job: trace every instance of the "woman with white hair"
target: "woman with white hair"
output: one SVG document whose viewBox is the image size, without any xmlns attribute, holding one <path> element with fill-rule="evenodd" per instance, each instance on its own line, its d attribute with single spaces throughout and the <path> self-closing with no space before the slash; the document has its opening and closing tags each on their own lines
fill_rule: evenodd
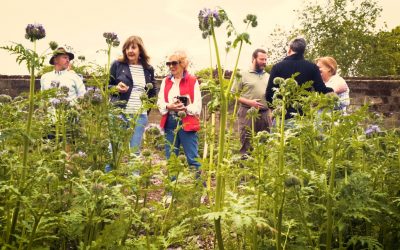
<svg viewBox="0 0 400 250">
<path fill-rule="evenodd" d="M 158 96 L 158 100 L 157 104 L 162 117 L 159 125 L 165 130 L 166 144 L 165 148 L 166 154 L 166 158 L 169 159 L 171 154 L 171 146 L 173 146 L 173 152 L 178 156 L 180 145 L 182 145 L 188 164 L 198 170 L 201 164 L 195 159 L 199 157 L 198 150 L 198 136 L 197 132 L 200 128 L 200 122 L 199 118 L 202 106 L 201 95 L 199 84 L 195 76 L 189 74 L 187 70 L 189 63 L 186 53 L 182 51 L 177 51 L 170 55 L 166 64 L 169 68 L 170 74 L 163 79 Z M 175 130 L 177 126 L 181 126 L 177 133 L 175 138 Z"/>
</svg>

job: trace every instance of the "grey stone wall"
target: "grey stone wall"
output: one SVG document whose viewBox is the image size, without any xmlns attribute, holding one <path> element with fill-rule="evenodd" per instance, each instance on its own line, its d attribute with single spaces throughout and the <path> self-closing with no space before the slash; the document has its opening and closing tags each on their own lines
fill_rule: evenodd
<svg viewBox="0 0 400 250">
<path fill-rule="evenodd" d="M 371 103 L 371 111 L 377 112 L 383 114 L 386 126 L 393 127 L 400 127 L 400 76 L 395 77 L 374 77 L 370 78 L 360 77 L 345 78 L 349 86 L 350 90 L 351 105 L 354 107 L 358 107 L 366 103 Z M 29 92 L 29 76 L 21 75 L 0 75 L 0 94 L 6 94 L 14 97 L 24 92 Z M 156 110 L 150 113 L 150 122 L 158 123 L 160 116 Z M 38 91 L 40 88 L 40 83 L 39 79 L 36 79 L 35 87 Z M 157 79 L 157 83 L 160 84 L 161 79 Z"/>
</svg>

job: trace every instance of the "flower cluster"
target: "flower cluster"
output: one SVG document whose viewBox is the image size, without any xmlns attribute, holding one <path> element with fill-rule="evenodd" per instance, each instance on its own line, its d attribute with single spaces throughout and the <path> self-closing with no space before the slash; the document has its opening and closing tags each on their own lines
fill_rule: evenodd
<svg viewBox="0 0 400 250">
<path fill-rule="evenodd" d="M 120 42 L 116 33 L 112 32 L 104 32 L 103 35 L 104 38 L 106 38 L 106 43 L 114 47 L 115 47 L 119 46 Z"/>
<path fill-rule="evenodd" d="M 199 11 L 198 17 L 199 23 L 199 27 L 202 32 L 202 36 L 204 39 L 211 35 L 211 21 L 213 24 L 213 26 L 217 27 L 221 26 L 223 22 L 228 18 L 223 10 L 213 10 L 206 8 L 203 9 Z"/>
<path fill-rule="evenodd" d="M 103 98 L 100 89 L 91 87 L 90 86 L 84 96 L 86 100 L 87 99 L 90 100 L 92 104 L 97 105 L 95 104 L 100 104 L 103 100 Z"/>
<path fill-rule="evenodd" d="M 28 24 L 26 28 L 26 31 L 25 38 L 31 41 L 32 42 L 36 40 L 39 40 L 45 37 L 46 35 L 46 34 L 45 30 L 41 24 Z"/>
<path fill-rule="evenodd" d="M 51 105 L 55 108 L 57 109 L 62 107 L 66 108 L 69 107 L 70 103 L 71 102 L 67 99 L 63 97 L 59 98 L 52 98 L 50 101 Z"/>
<path fill-rule="evenodd" d="M 245 23 L 251 23 L 249 24 L 253 27 L 256 27 L 258 24 L 257 20 L 257 16 L 252 14 L 248 14 L 244 20 L 242 21 Z"/>
</svg>

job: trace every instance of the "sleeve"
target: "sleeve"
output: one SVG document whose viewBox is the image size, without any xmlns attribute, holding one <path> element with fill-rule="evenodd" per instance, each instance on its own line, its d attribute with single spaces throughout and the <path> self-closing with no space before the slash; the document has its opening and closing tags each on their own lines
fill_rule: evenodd
<svg viewBox="0 0 400 250">
<path fill-rule="evenodd" d="M 41 91 L 48 89 L 48 87 L 46 85 L 46 74 L 45 74 L 41 76 L 40 83 L 41 87 Z"/>
<path fill-rule="evenodd" d="M 276 67 L 273 67 L 271 70 L 270 75 L 269 77 L 267 86 L 265 96 L 266 100 L 270 107 L 270 103 L 271 105 L 272 103 L 274 92 L 273 88 L 276 87 L 273 81 L 276 76 Z"/>
<path fill-rule="evenodd" d="M 161 84 L 160 89 L 158 94 L 157 105 L 159 110 L 162 116 L 169 112 L 168 111 L 166 107 L 167 103 L 165 101 L 164 97 L 165 79 L 167 78 L 164 78 Z"/>
<path fill-rule="evenodd" d="M 202 100 L 200 88 L 198 81 L 196 80 L 194 87 L 194 99 L 193 103 L 187 105 L 187 113 L 191 115 L 195 115 L 199 116 L 201 112 L 202 108 Z"/>
<path fill-rule="evenodd" d="M 146 89 L 148 97 L 151 98 L 155 97 L 157 93 L 156 84 L 154 73 L 154 70 L 152 66 L 149 70 L 150 76 L 150 82 L 152 83 L 153 87 L 152 89 L 148 90 L 147 91 L 147 87 Z"/>
<path fill-rule="evenodd" d="M 81 77 L 79 75 L 75 74 L 75 80 L 76 78 L 75 82 L 76 88 L 77 93 L 76 93 L 78 97 L 81 96 L 83 96 L 86 92 L 86 88 Z"/>
<path fill-rule="evenodd" d="M 111 66 L 110 68 L 110 72 L 109 87 L 112 86 L 118 85 L 117 84 L 116 80 L 117 78 L 116 74 L 117 68 L 117 61 L 114 61 Z"/>
<path fill-rule="evenodd" d="M 235 77 L 234 83 L 232 85 L 231 89 L 231 93 L 235 94 L 236 93 L 240 91 L 243 87 L 242 82 L 242 76 L 239 77 L 241 78 L 236 79 Z"/>
</svg>

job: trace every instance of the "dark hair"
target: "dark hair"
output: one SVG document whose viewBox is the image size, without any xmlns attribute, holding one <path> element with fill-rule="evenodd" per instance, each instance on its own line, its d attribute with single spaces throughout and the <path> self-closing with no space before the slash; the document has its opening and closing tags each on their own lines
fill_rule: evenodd
<svg viewBox="0 0 400 250">
<path fill-rule="evenodd" d="M 139 60 L 142 65 L 144 68 L 148 68 L 150 67 L 149 62 L 150 58 L 147 53 L 142 40 L 139 36 L 129 36 L 123 45 L 122 50 L 123 56 L 118 60 L 122 62 L 128 63 L 128 59 L 126 53 L 126 49 L 130 47 L 129 46 L 133 45 L 137 45 L 139 48 Z"/>
<path fill-rule="evenodd" d="M 258 48 L 258 49 L 255 50 L 252 55 L 252 59 L 256 59 L 258 57 L 258 53 L 261 53 L 266 54 L 267 52 L 263 49 Z"/>
<path fill-rule="evenodd" d="M 290 42 L 289 47 L 292 51 L 298 54 L 299 54 L 303 55 L 305 51 L 306 46 L 306 42 L 304 38 L 295 38 Z"/>
</svg>

